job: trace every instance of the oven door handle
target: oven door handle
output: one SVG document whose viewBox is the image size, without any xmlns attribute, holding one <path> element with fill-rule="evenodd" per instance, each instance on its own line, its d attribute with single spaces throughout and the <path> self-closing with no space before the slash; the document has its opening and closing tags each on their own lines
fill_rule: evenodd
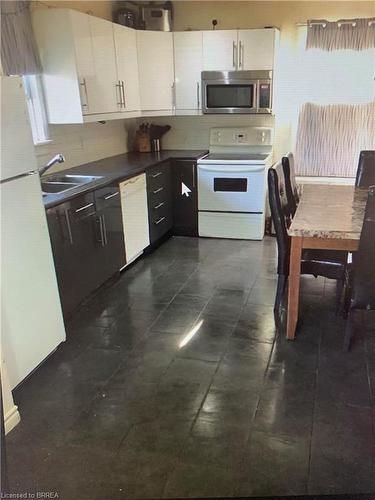
<svg viewBox="0 0 375 500">
<path fill-rule="evenodd" d="M 231 173 L 248 172 L 246 173 L 259 172 L 266 170 L 264 165 L 244 166 L 246 165 L 240 166 L 242 165 L 216 166 L 202 165 L 198 165 L 198 170 L 205 171 L 228 174 L 230 176 Z"/>
</svg>

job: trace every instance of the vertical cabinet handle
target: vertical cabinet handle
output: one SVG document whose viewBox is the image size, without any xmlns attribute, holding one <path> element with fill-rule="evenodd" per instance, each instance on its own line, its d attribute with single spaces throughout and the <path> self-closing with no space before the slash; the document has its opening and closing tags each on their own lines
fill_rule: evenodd
<svg viewBox="0 0 375 500">
<path fill-rule="evenodd" d="M 64 213 L 65 219 L 67 227 L 68 232 L 68 236 L 70 244 L 72 245 L 74 244 L 71 227 L 68 210 L 66 209 L 65 208 Z"/>
<path fill-rule="evenodd" d="M 123 100 L 123 105 L 125 109 L 126 107 L 125 91 L 124 86 L 124 81 L 121 81 L 122 96 Z"/>
<path fill-rule="evenodd" d="M 120 108 L 124 107 L 123 106 L 122 92 L 122 88 L 120 80 L 119 79 L 115 86 L 118 88 L 119 92 L 119 99 L 117 103 Z"/>
<path fill-rule="evenodd" d="M 105 218 L 104 214 L 102 215 L 101 216 L 102 220 L 103 236 L 104 241 L 104 245 L 107 245 L 108 241 L 107 238 L 107 234 Z"/>
<path fill-rule="evenodd" d="M 200 84 L 201 83 L 197 82 L 197 108 L 200 109 Z"/>
<path fill-rule="evenodd" d="M 242 68 L 243 66 L 243 44 L 241 40 L 239 43 L 239 68 Z"/>
<path fill-rule="evenodd" d="M 81 103 L 81 106 L 84 107 L 88 107 L 88 97 L 87 90 L 86 79 L 84 78 L 83 77 L 82 82 L 79 83 L 80 86 L 84 88 L 85 97 L 86 101 L 86 103 Z"/>
<path fill-rule="evenodd" d="M 237 44 L 234 40 L 233 42 L 232 53 L 232 59 L 233 67 L 236 68 L 237 62 Z"/>
<path fill-rule="evenodd" d="M 172 107 L 175 108 L 176 108 L 176 89 L 175 82 L 174 82 L 171 87 L 172 95 Z"/>
</svg>

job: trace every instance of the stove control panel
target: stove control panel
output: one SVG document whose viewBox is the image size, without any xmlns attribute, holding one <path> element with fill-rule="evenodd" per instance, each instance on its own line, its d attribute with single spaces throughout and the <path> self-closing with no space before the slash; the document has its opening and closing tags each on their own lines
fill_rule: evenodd
<svg viewBox="0 0 375 500">
<path fill-rule="evenodd" d="M 210 146 L 272 146 L 273 138 L 273 129 L 269 127 L 230 127 L 226 128 L 214 128 L 210 129 Z"/>
</svg>

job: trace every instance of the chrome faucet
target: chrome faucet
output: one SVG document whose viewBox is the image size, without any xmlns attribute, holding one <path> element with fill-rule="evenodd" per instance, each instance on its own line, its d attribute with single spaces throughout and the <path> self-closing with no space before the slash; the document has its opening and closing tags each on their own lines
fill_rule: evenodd
<svg viewBox="0 0 375 500">
<path fill-rule="evenodd" d="M 38 169 L 40 176 L 41 176 L 50 168 L 55 164 L 57 163 L 61 163 L 65 162 L 65 157 L 61 154 L 57 154 L 44 166 Z"/>
</svg>

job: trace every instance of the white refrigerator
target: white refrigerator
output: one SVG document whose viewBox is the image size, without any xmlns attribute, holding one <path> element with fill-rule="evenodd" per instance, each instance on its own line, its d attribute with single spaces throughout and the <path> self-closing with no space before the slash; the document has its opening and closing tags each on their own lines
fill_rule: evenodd
<svg viewBox="0 0 375 500">
<path fill-rule="evenodd" d="M 15 387 L 37 367 L 66 338 L 54 265 L 40 183 L 22 81 L 19 77 L 1 77 L 1 199 L 1 353 L 6 363 L 11 389 Z"/>
</svg>

